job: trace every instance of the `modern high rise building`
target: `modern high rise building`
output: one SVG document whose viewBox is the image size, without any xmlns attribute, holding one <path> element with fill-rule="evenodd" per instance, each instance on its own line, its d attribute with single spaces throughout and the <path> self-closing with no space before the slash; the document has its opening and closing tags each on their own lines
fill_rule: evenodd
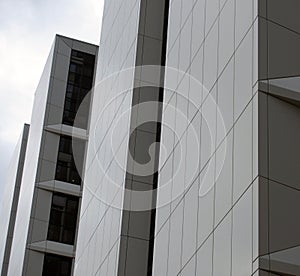
<svg viewBox="0 0 300 276">
<path fill-rule="evenodd" d="M 21 275 L 40 276 L 68 275 L 72 273 L 75 253 L 78 222 L 78 215 L 81 203 L 82 187 L 82 172 L 88 133 L 87 128 L 88 124 L 91 95 L 90 91 L 93 85 L 96 59 L 98 47 L 94 45 L 57 35 L 54 42 L 38 86 L 35 95 L 33 110 L 21 183 L 16 183 L 20 188 L 20 192 L 11 248 L 5 260 L 8 272 L 2 271 L 3 275 Z M 14 179 L 8 184 L 14 186 Z"/>
<path fill-rule="evenodd" d="M 300 198 L 299 190 L 300 138 L 299 123 L 300 115 L 299 102 L 300 44 L 299 1 L 253 0 L 138 0 L 118 1 L 105 1 L 94 101 L 93 99 L 89 146 L 87 156 L 85 178 L 75 265 L 75 275 L 180 275 L 231 276 L 270 275 L 298 275 L 300 270 L 299 234 L 300 230 L 299 216 Z"/>
<path fill-rule="evenodd" d="M 25 124 L 23 130 L 16 147 L 8 169 L 8 174 L 2 198 L 0 213 L 0 227 L 1 231 L 0 244 L 0 268 L 1 276 L 7 275 L 7 273 L 12 242 L 18 205 L 23 170 L 28 138 L 29 130 L 29 125 Z"/>
<path fill-rule="evenodd" d="M 300 23 L 299 18 L 300 2 L 293 0 L 110 0 L 105 2 L 99 54 L 96 46 L 57 36 L 37 91 L 30 131 L 8 271 L 8 275 L 169 276 L 251 276 L 300 275 L 300 223 L 299 219 L 300 115 Z M 96 55 L 97 65 L 90 111 L 87 104 L 78 105 L 93 83 L 93 61 Z M 73 99 L 77 85 L 84 95 Z"/>
</svg>

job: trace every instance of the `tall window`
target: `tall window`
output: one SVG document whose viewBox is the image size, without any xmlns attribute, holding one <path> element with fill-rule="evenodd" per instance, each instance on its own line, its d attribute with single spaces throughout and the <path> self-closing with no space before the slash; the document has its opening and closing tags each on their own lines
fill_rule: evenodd
<svg viewBox="0 0 300 276">
<path fill-rule="evenodd" d="M 84 154 L 85 148 L 85 141 L 78 139 L 73 138 L 74 140 L 72 142 L 72 137 L 66 136 L 61 136 L 60 139 L 59 149 L 58 156 L 55 179 L 66 182 L 79 185 L 81 184 L 81 180 L 80 173 L 82 170 L 82 162 Z M 75 163 L 73 153 L 73 146 L 77 147 L 76 148 L 76 154 L 78 154 L 80 160 L 76 160 L 77 162 L 75 166 Z"/>
<path fill-rule="evenodd" d="M 83 102 L 83 100 L 91 89 L 92 88 L 94 71 L 95 61 L 95 56 L 90 54 L 72 50 L 71 57 L 67 87 L 64 109 L 63 118 L 63 124 L 65 124 L 73 126 L 75 118 L 76 116 L 76 127 L 79 127 L 85 129 L 87 128 L 87 121 L 89 113 L 89 108 L 90 100 L 88 96 Z M 80 105 L 81 105 L 80 110 L 82 112 L 77 113 Z"/>
<path fill-rule="evenodd" d="M 78 198 L 76 197 L 58 193 L 54 193 L 53 196 L 49 222 L 48 235 L 47 239 L 49 240 L 72 245 L 74 244 L 76 228 L 77 217 L 78 211 Z"/>
<path fill-rule="evenodd" d="M 71 275 L 72 263 L 72 258 L 51 254 L 45 254 L 44 260 L 43 271 L 42 276 L 69 276 Z"/>
</svg>

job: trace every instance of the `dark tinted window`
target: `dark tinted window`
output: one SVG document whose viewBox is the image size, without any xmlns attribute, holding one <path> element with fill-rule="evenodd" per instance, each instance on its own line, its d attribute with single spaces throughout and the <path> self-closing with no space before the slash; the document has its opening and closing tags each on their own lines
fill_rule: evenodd
<svg viewBox="0 0 300 276">
<path fill-rule="evenodd" d="M 45 254 L 44 261 L 43 269 L 43 273 L 42 276 L 69 276 L 71 275 L 72 263 L 72 258 L 65 257 L 57 255 L 51 254 Z"/>
<path fill-rule="evenodd" d="M 66 195 L 58 193 L 54 193 L 53 196 L 50 217 L 48 232 L 48 240 L 54 241 L 67 244 L 74 244 L 75 235 L 77 218 L 78 210 L 78 198 L 76 197 Z"/>
<path fill-rule="evenodd" d="M 72 142 L 72 137 L 66 136 L 61 136 L 60 140 L 58 156 L 55 179 L 61 181 L 79 185 L 81 184 L 81 178 L 78 169 L 81 173 L 82 167 L 82 161 L 84 157 L 85 147 L 85 142 L 76 138 Z M 75 163 L 73 153 L 73 146 L 76 146 L 76 153 L 79 157 L 75 166 Z"/>
<path fill-rule="evenodd" d="M 85 53 L 73 50 L 72 49 L 68 80 L 65 102 L 63 117 L 63 124 L 73 125 L 77 113 L 76 127 L 87 129 L 87 119 L 88 117 L 90 100 L 88 96 L 85 100 L 85 98 L 88 93 L 92 87 L 95 62 L 95 56 Z M 80 104 L 81 106 L 80 110 L 81 112 L 77 114 Z"/>
</svg>

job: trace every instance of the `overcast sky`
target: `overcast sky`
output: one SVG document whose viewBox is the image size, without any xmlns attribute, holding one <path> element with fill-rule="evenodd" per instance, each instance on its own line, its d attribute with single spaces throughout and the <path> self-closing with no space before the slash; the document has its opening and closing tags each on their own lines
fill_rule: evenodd
<svg viewBox="0 0 300 276">
<path fill-rule="evenodd" d="M 24 123 L 30 123 L 30 119 L 34 93 L 56 33 L 93 43 L 98 44 L 100 39 L 100 33 L 103 9 L 103 0 L 0 0 L 0 119 L 0 200 L 5 180 L 7 167 L 21 131 Z"/>
</svg>

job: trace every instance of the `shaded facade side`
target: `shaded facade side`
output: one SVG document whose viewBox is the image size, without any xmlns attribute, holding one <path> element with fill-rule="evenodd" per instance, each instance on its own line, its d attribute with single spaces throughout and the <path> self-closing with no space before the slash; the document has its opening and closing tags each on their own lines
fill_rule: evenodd
<svg viewBox="0 0 300 276">
<path fill-rule="evenodd" d="M 300 160 L 299 156 L 300 150 L 299 138 L 300 102 L 299 92 L 300 58 L 299 52 L 300 40 L 299 34 L 300 30 L 299 11 L 300 5 L 299 1 L 280 1 L 260 0 L 259 5 L 259 125 L 259 250 L 259 257 L 256 261 L 257 273 L 254 275 L 296 275 L 300 274 L 299 249 L 300 242 L 299 235 L 300 228 L 299 219 L 299 170 Z"/>
<path fill-rule="evenodd" d="M 160 149 L 161 125 L 161 119 L 163 106 L 165 70 L 164 71 L 166 53 L 169 4 L 169 0 L 164 1 L 160 0 L 145 0 L 140 3 L 138 38 L 138 42 L 136 47 L 136 60 L 134 73 L 135 77 L 135 85 L 133 89 L 131 119 L 129 131 L 130 132 L 127 162 L 126 167 L 125 190 L 122 215 L 122 223 L 120 247 L 119 252 L 118 275 L 152 275 L 154 239 L 156 204 L 156 192 L 157 186 Z M 142 194 L 144 194 L 143 200 L 145 204 L 140 204 Z M 152 153 L 149 160 L 149 152 L 152 145 Z M 143 169 L 139 168 L 143 165 Z"/>
</svg>

